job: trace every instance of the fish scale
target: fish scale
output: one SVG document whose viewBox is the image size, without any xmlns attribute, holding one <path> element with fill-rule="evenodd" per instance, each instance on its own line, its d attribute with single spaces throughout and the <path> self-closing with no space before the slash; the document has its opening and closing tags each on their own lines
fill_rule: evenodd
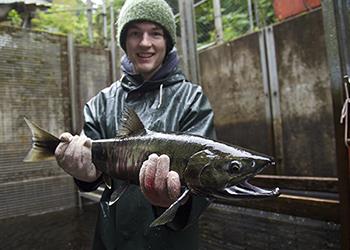
<svg viewBox="0 0 350 250">
<path fill-rule="evenodd" d="M 172 164 L 171 163 L 170 169 L 176 171 L 179 175 L 182 182 L 183 180 L 183 173 L 187 163 L 186 159 L 201 149 L 204 145 L 193 142 L 199 138 L 185 135 L 171 135 L 163 133 L 158 133 L 149 131 L 147 135 L 142 135 L 135 137 L 120 139 L 106 139 L 93 141 L 92 146 L 92 156 L 93 162 L 98 169 L 115 178 L 132 182 L 138 184 L 138 175 L 143 162 L 147 159 L 150 154 L 155 153 L 159 155 L 165 154 L 169 156 Z"/>
</svg>

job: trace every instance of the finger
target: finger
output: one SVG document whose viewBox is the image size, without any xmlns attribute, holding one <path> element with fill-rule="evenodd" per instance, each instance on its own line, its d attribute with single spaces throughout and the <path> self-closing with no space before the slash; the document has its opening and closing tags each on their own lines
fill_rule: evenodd
<svg viewBox="0 0 350 250">
<path fill-rule="evenodd" d="M 55 156 L 57 161 L 60 162 L 61 162 L 64 157 L 66 150 L 69 144 L 65 142 L 61 142 L 57 147 L 55 150 Z"/>
<path fill-rule="evenodd" d="M 76 163 L 76 159 L 74 158 L 76 154 L 76 151 L 77 147 L 76 147 L 79 137 L 80 136 L 76 135 L 74 136 L 73 136 L 65 151 L 64 156 L 62 160 L 62 161 Z"/>
<path fill-rule="evenodd" d="M 145 176 L 146 165 L 144 161 L 143 163 L 140 170 L 139 177 L 139 181 L 142 192 L 144 192 L 144 186 L 145 180 L 144 182 Z"/>
<path fill-rule="evenodd" d="M 61 141 L 62 142 L 69 142 L 73 139 L 73 135 L 67 132 L 63 133 L 59 136 L 59 138 Z"/>
<path fill-rule="evenodd" d="M 149 156 L 149 159 L 145 162 L 144 183 L 144 187 L 146 192 L 149 193 L 154 193 L 154 181 L 157 164 L 158 156 L 155 154 L 153 154 Z"/>
<path fill-rule="evenodd" d="M 59 138 L 61 141 L 61 142 L 57 147 L 55 151 L 55 156 L 57 160 L 57 161 L 61 161 L 64 157 L 64 155 L 67 149 L 70 142 L 73 138 L 73 136 L 69 133 L 67 132 L 60 134 Z"/>
<path fill-rule="evenodd" d="M 91 146 L 92 144 L 91 139 L 85 136 L 83 136 L 82 141 L 83 145 L 81 150 L 82 156 L 81 154 L 81 159 L 82 165 L 86 166 L 90 166 L 92 161 L 92 157 Z"/>
<path fill-rule="evenodd" d="M 181 190 L 181 186 L 180 179 L 178 173 L 174 171 L 170 171 L 168 174 L 167 179 L 167 184 L 168 196 L 170 200 L 174 201 L 180 196 Z"/>
<path fill-rule="evenodd" d="M 146 161 L 144 161 L 140 170 L 139 176 L 140 186 L 143 187 L 145 186 L 145 182 L 146 172 L 147 166 L 153 162 L 156 164 L 158 157 L 158 155 L 154 153 L 150 155 Z"/>
<path fill-rule="evenodd" d="M 85 162 L 87 157 L 88 157 L 88 149 L 86 152 L 84 145 L 86 141 L 87 137 L 85 136 L 77 136 L 77 140 L 76 138 L 74 142 L 73 154 L 73 158 L 79 167 L 80 168 L 82 168 L 84 166 L 84 162 Z M 91 160 L 89 159 L 87 159 L 87 160 Z"/>
<path fill-rule="evenodd" d="M 152 161 L 153 162 L 157 163 L 158 159 L 159 158 L 157 154 L 153 153 L 150 155 L 149 154 L 148 160 Z"/>
<path fill-rule="evenodd" d="M 156 169 L 154 183 L 154 189 L 158 195 L 162 197 L 163 198 L 167 198 L 167 188 L 166 190 L 167 185 L 167 181 L 166 181 L 169 170 L 170 160 L 168 156 L 166 155 L 161 155 L 158 159 L 157 167 Z"/>
</svg>

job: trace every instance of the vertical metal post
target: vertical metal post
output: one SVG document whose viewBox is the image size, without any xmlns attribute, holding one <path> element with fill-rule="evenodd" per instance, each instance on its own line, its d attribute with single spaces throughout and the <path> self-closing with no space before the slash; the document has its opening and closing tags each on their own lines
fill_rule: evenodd
<svg viewBox="0 0 350 250">
<path fill-rule="evenodd" d="M 102 3 L 102 7 L 103 23 L 103 34 L 104 46 L 107 47 L 108 43 L 107 38 L 108 34 L 107 33 L 107 17 L 106 4 L 106 0 L 103 0 Z"/>
<path fill-rule="evenodd" d="M 179 5 L 181 29 L 181 39 L 183 55 L 184 69 L 187 76 L 189 80 L 196 83 L 200 83 L 199 64 L 197 50 L 197 43 L 196 26 L 194 12 L 194 7 L 193 0 L 179 0 Z"/>
<path fill-rule="evenodd" d="M 344 128 L 339 122 L 343 103 L 345 98 L 343 80 L 344 75 L 350 73 L 349 60 L 349 46 L 350 41 L 349 32 L 349 24 L 348 20 L 349 6 L 345 0 L 322 0 L 323 23 L 324 27 L 327 52 L 327 56 L 330 73 L 330 79 L 333 108 L 335 134 L 337 167 L 338 177 L 338 187 L 340 206 L 341 239 L 342 249 L 346 250 L 350 249 L 350 173 L 348 149 L 344 146 Z"/>
<path fill-rule="evenodd" d="M 113 5 L 111 3 L 110 10 L 110 19 L 111 39 L 110 47 L 111 53 L 111 58 L 112 76 L 112 80 L 114 83 L 117 79 L 117 71 L 116 66 L 117 68 L 116 61 L 116 51 L 115 32 L 115 22 Z"/>
<path fill-rule="evenodd" d="M 254 10 L 256 25 L 259 29 L 261 26 L 260 22 L 259 9 L 259 5 L 257 0 L 254 0 Z"/>
<path fill-rule="evenodd" d="M 280 98 L 278 77 L 275 47 L 274 35 L 272 26 L 265 28 L 264 30 L 266 46 L 267 54 L 268 71 L 268 75 L 270 83 L 270 92 L 272 115 L 272 122 L 274 141 L 274 151 L 277 162 L 276 170 L 276 174 L 284 174 L 284 165 L 283 160 L 284 156 L 283 141 L 283 134 L 282 119 L 280 107 Z"/>
<path fill-rule="evenodd" d="M 266 122 L 268 130 L 268 137 L 271 138 L 271 141 L 274 141 L 273 132 L 273 128 L 272 119 L 273 121 L 272 112 L 272 106 L 270 93 L 269 76 L 268 69 L 269 69 L 267 61 L 267 57 L 265 33 L 265 29 L 261 30 L 258 34 L 259 36 L 259 43 L 260 61 L 262 72 L 263 84 L 264 88 L 265 106 L 265 112 Z"/>
<path fill-rule="evenodd" d="M 224 40 L 222 23 L 221 6 L 220 1 L 222 0 L 213 0 L 214 18 L 216 32 L 217 36 L 216 39 L 217 43 L 222 44 Z"/>
<path fill-rule="evenodd" d="M 90 45 L 94 44 L 93 43 L 93 36 L 92 19 L 92 4 L 91 0 L 87 0 L 86 2 L 87 6 L 87 10 L 88 26 L 88 34 Z"/>
<path fill-rule="evenodd" d="M 250 27 L 250 31 L 253 31 L 254 29 L 253 14 L 252 4 L 251 0 L 249 0 L 247 1 L 248 5 L 248 11 L 249 19 Z"/>
<path fill-rule="evenodd" d="M 72 132 L 77 133 L 77 110 L 76 87 L 77 84 L 76 79 L 76 69 L 75 64 L 76 66 L 75 54 L 74 43 L 74 39 L 72 34 L 70 34 L 69 33 L 67 42 L 68 52 L 69 73 L 69 87 L 70 91 L 71 111 L 71 126 Z"/>
</svg>

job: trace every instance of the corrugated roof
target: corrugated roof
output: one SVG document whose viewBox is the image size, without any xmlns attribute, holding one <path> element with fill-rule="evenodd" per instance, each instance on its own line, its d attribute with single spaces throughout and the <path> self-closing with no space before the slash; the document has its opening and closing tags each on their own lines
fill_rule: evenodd
<svg viewBox="0 0 350 250">
<path fill-rule="evenodd" d="M 46 5 L 51 5 L 52 1 L 53 0 L 0 0 L 0 4 L 8 4 L 19 3 L 23 3 L 27 5 L 32 4 L 39 5 L 43 5 L 48 6 Z"/>
</svg>

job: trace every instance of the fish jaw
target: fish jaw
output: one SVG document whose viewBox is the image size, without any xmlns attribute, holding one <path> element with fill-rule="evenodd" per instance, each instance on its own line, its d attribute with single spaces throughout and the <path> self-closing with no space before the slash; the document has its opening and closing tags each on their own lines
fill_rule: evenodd
<svg viewBox="0 0 350 250">
<path fill-rule="evenodd" d="M 215 198 L 225 200 L 248 199 L 256 199 L 274 197 L 279 196 L 279 188 L 275 188 L 270 190 L 261 188 L 253 185 L 248 182 L 251 179 L 257 174 L 267 167 L 270 166 L 274 166 L 275 162 L 270 158 L 262 158 L 259 160 L 255 160 L 257 166 L 255 170 L 240 178 L 240 181 L 235 180 L 230 183 L 222 189 L 212 192 L 212 196 Z"/>
<path fill-rule="evenodd" d="M 224 200 L 233 199 L 248 199 L 276 197 L 279 196 L 280 192 L 279 193 L 279 188 L 275 188 L 271 190 L 265 189 L 250 184 L 247 180 L 239 184 L 224 188 L 221 192 L 221 194 L 215 197 L 217 198 L 226 199 Z"/>
<path fill-rule="evenodd" d="M 279 189 L 277 188 L 270 190 L 265 189 L 251 185 L 248 181 L 267 167 L 275 165 L 275 161 L 271 158 L 260 155 L 253 155 L 246 157 L 236 158 L 224 164 L 223 166 L 212 168 L 210 163 L 207 164 L 198 175 L 200 182 L 196 187 L 192 187 L 195 193 L 202 194 L 209 196 L 214 199 L 226 200 L 249 199 L 253 199 L 274 197 L 279 195 Z M 227 170 L 227 166 L 233 162 L 242 162 L 241 167 L 236 169 L 236 172 L 230 170 L 230 175 L 224 175 L 226 174 L 219 175 L 219 169 Z M 225 173 L 225 171 L 221 171 L 221 173 Z M 217 170 L 213 171 L 213 169 Z"/>
</svg>

